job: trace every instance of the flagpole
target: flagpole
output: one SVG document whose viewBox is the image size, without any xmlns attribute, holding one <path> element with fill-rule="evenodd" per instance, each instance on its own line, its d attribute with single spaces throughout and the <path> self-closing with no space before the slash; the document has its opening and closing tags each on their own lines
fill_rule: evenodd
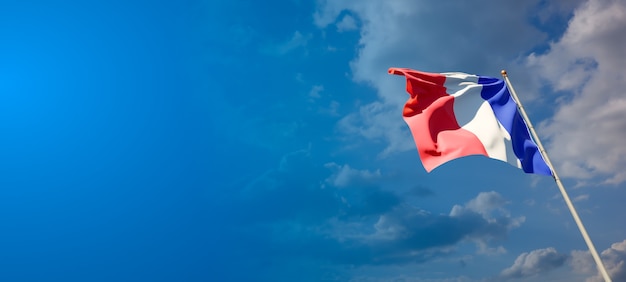
<svg viewBox="0 0 626 282">
<path fill-rule="evenodd" d="M 521 114 L 528 127 L 531 134 L 539 149 L 541 155 L 551 170 L 554 179 L 581 233 L 596 263 L 598 268 L 606 282 L 611 282 L 611 279 L 606 270 L 579 216 L 568 195 L 549 158 L 536 133 L 534 128 L 527 115 L 508 77 L 506 70 L 502 70 L 501 73 L 510 91 L 511 95 L 516 103 Z"/>
</svg>

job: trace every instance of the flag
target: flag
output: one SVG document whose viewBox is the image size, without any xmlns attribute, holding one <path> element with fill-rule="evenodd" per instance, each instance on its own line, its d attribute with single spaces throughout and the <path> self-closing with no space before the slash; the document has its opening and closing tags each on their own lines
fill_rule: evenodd
<svg viewBox="0 0 626 282">
<path fill-rule="evenodd" d="M 410 96 L 403 109 L 403 118 L 408 125 L 415 141 L 423 166 L 428 172 L 453 159 L 471 155 L 482 155 L 506 162 L 529 173 L 552 175 L 551 171 L 541 155 L 536 144 L 530 136 L 528 127 L 522 118 L 515 102 L 511 97 L 505 82 L 501 79 L 456 72 L 444 73 L 427 73 L 404 68 L 390 68 L 388 73 L 407 77 L 406 89 Z"/>
</svg>

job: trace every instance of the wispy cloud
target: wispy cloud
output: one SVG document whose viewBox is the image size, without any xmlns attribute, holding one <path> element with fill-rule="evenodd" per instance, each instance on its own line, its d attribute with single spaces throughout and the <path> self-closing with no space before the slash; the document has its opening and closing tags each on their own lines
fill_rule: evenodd
<svg viewBox="0 0 626 282">
<path fill-rule="evenodd" d="M 275 44 L 268 46 L 263 49 L 268 54 L 281 56 L 289 53 L 300 48 L 306 47 L 308 43 L 312 38 L 312 34 L 303 34 L 299 31 L 295 31 L 293 35 L 288 40 Z"/>
<path fill-rule="evenodd" d="M 327 183 L 328 182 L 337 187 L 345 187 L 356 184 L 360 184 L 362 185 L 373 180 L 379 179 L 381 176 L 380 170 L 372 171 L 366 169 L 364 170 L 360 170 L 351 168 L 348 164 L 343 165 L 339 165 L 335 163 L 327 163 L 325 166 L 336 171 L 332 176 L 327 179 Z"/>
<path fill-rule="evenodd" d="M 575 202 L 578 202 L 585 201 L 589 199 L 589 194 L 582 194 L 584 195 L 579 195 L 573 198 L 574 203 Z"/>
<path fill-rule="evenodd" d="M 314 85 L 309 92 L 309 97 L 313 99 L 316 99 L 321 97 L 320 93 L 325 90 L 323 85 Z"/>
</svg>

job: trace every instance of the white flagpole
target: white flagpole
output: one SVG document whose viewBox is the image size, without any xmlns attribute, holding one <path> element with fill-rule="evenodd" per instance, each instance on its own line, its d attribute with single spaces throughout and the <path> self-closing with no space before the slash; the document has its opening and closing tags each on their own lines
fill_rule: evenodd
<svg viewBox="0 0 626 282">
<path fill-rule="evenodd" d="M 583 237 L 596 263 L 598 268 L 606 282 L 611 282 L 611 279 L 608 274 L 585 228 L 562 183 L 549 159 L 547 154 L 538 137 L 533 126 L 528 117 L 517 95 L 510 82 L 506 71 L 502 69 L 501 73 L 510 91 L 511 95 L 516 103 L 524 121 L 525 121 L 533 138 L 537 145 L 541 155 L 551 170 L 555 181 Z"/>
</svg>

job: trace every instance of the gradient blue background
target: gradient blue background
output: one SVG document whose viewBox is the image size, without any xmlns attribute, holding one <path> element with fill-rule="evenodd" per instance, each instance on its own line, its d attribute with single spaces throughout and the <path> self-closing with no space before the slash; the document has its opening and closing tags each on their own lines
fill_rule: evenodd
<svg viewBox="0 0 626 282">
<path fill-rule="evenodd" d="M 91 2 L 75 1 L 2 1 L 0 8 L 1 43 L 0 84 L 0 126 L 2 131 L 0 157 L 0 245 L 0 280 L 8 281 L 206 281 L 210 276 L 212 253 L 219 250 L 214 244 L 210 213 L 212 200 L 206 192 L 216 184 L 211 180 L 215 172 L 213 134 L 209 121 L 212 114 L 206 107 L 210 94 L 206 87 L 211 70 L 200 62 L 200 21 L 206 18 L 205 8 L 196 2 L 110 1 Z"/>
</svg>

